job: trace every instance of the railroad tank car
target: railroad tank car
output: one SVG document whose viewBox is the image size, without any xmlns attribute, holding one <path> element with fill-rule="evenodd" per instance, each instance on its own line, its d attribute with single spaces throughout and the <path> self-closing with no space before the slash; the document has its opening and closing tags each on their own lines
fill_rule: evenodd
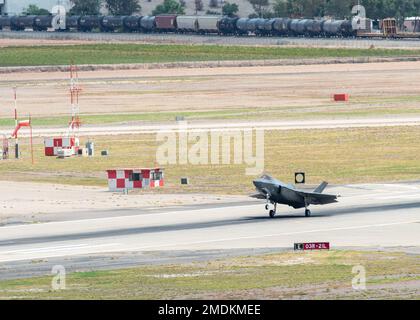
<svg viewBox="0 0 420 320">
<path fill-rule="evenodd" d="M 103 16 L 100 22 L 101 26 L 100 24 L 101 31 L 108 32 L 113 32 L 117 30 L 122 30 L 124 27 L 124 20 L 125 16 Z"/>
<path fill-rule="evenodd" d="M 218 24 L 218 28 L 220 33 L 224 35 L 233 35 L 237 33 L 236 24 L 239 18 L 226 17 L 222 17 Z"/>
<path fill-rule="evenodd" d="M 254 19 L 249 19 L 247 22 L 246 26 L 248 33 L 255 33 L 257 29 L 257 21 L 260 19 L 256 18 L 252 18 Z"/>
<path fill-rule="evenodd" d="M 221 19 L 221 16 L 217 16 L 216 15 L 212 16 L 198 16 L 197 18 L 198 28 L 198 32 L 203 34 L 208 33 L 219 33 L 219 23 Z"/>
<path fill-rule="evenodd" d="M 274 19 L 265 19 L 263 27 L 263 33 L 261 33 L 265 36 L 269 36 L 273 35 L 274 28 L 273 30 Z"/>
<path fill-rule="evenodd" d="M 273 30 L 273 35 L 277 35 L 278 36 L 283 35 L 287 35 L 288 33 L 288 24 L 291 19 L 285 18 L 275 18 L 273 19 L 274 21 L 272 26 Z"/>
<path fill-rule="evenodd" d="M 302 35 L 306 35 L 307 31 L 307 27 L 309 23 L 311 23 L 310 19 L 302 19 L 298 21 L 296 25 L 296 31 L 297 35 L 302 36 Z"/>
<path fill-rule="evenodd" d="M 36 16 L 34 22 L 33 30 L 36 31 L 46 31 L 50 28 L 52 27 L 52 21 L 53 17 L 51 15 L 49 16 Z"/>
<path fill-rule="evenodd" d="M 328 34 L 332 37 L 338 37 L 342 36 L 342 28 L 343 20 L 334 20 L 331 25 L 330 34 Z"/>
<path fill-rule="evenodd" d="M 142 31 L 145 32 L 151 32 L 155 31 L 156 25 L 155 20 L 155 16 L 143 16 L 140 20 L 140 26 Z"/>
<path fill-rule="evenodd" d="M 248 32 L 247 26 L 248 24 L 248 20 L 251 20 L 247 18 L 241 18 L 237 20 L 236 25 L 237 34 L 240 35 L 247 34 Z"/>
<path fill-rule="evenodd" d="M 32 15 L 27 15 L 29 16 L 12 16 L 10 22 L 11 20 L 11 30 L 16 31 L 22 31 L 28 28 L 33 30 L 34 26 L 34 23 L 36 16 Z"/>
<path fill-rule="evenodd" d="M 175 32 L 177 29 L 177 20 L 176 22 L 177 15 L 159 15 L 155 17 L 156 30 L 159 32 Z"/>
<path fill-rule="evenodd" d="M 301 19 L 291 19 L 291 20 L 288 24 L 288 32 L 291 33 L 289 34 L 294 36 L 298 35 L 298 24 Z"/>
<path fill-rule="evenodd" d="M 126 16 L 123 20 L 123 28 L 125 32 L 136 32 L 141 31 L 141 29 L 140 20 L 144 17 L 140 16 Z"/>
<path fill-rule="evenodd" d="M 276 19 L 267 19 L 264 24 L 264 34 L 267 35 L 273 35 L 273 34 L 274 28 L 273 30 L 274 20 Z"/>
<path fill-rule="evenodd" d="M 306 25 L 306 30 L 308 35 L 313 37 L 318 36 L 320 36 L 322 32 L 322 28 L 323 20 L 311 20 L 313 19 L 309 20 L 308 21 Z"/>
<path fill-rule="evenodd" d="M 66 29 L 67 31 L 74 30 L 79 30 L 79 23 L 81 16 L 66 16 Z"/>
<path fill-rule="evenodd" d="M 265 23 L 267 20 L 268 19 L 259 18 L 257 20 L 256 18 L 255 29 L 256 29 L 255 31 L 257 35 L 265 35 Z"/>
<path fill-rule="evenodd" d="M 10 28 L 11 24 L 10 23 L 11 17 L 7 16 L 4 16 L 0 15 L 0 30 L 3 30 L 5 28 Z"/>
<path fill-rule="evenodd" d="M 178 31 L 181 32 L 197 32 L 199 27 L 198 22 L 197 16 L 193 16 L 181 15 L 182 16 L 177 16 L 177 21 Z"/>
<path fill-rule="evenodd" d="M 100 29 L 101 27 L 101 23 L 102 17 L 98 16 L 82 16 L 79 21 L 79 31 L 86 32 L 90 32 L 95 29 Z"/>
<path fill-rule="evenodd" d="M 337 33 L 338 29 L 336 28 L 337 26 L 335 23 L 335 21 L 331 19 L 327 20 L 326 20 L 323 25 L 323 35 L 327 37 L 331 37 L 332 36 L 336 33 Z"/>
<path fill-rule="evenodd" d="M 352 37 L 356 36 L 357 32 L 357 31 L 353 29 L 352 21 L 348 20 L 344 20 L 341 25 L 341 32 L 343 37 Z"/>
</svg>

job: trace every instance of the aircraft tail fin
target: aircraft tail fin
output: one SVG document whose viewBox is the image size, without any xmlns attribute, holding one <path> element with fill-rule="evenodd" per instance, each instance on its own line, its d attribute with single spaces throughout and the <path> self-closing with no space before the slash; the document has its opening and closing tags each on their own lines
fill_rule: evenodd
<svg viewBox="0 0 420 320">
<path fill-rule="evenodd" d="M 314 193 L 322 193 L 328 185 L 328 182 L 325 182 L 325 181 L 321 183 L 314 191 Z"/>
</svg>

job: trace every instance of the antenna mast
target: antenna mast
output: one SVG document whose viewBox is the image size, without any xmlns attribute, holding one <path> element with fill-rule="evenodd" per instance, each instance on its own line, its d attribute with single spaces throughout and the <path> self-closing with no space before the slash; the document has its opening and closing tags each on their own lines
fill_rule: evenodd
<svg viewBox="0 0 420 320">
<path fill-rule="evenodd" d="M 74 137 L 78 136 L 80 127 L 81 126 L 79 102 L 79 94 L 81 90 L 78 79 L 78 73 L 77 66 L 71 63 L 70 70 L 70 86 L 71 108 L 71 113 L 72 115 L 68 130 L 68 136 L 72 135 Z"/>
</svg>

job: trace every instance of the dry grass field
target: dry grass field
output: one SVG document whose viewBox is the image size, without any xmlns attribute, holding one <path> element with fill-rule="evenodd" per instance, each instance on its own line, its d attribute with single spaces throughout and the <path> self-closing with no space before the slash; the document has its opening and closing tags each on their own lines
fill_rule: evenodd
<svg viewBox="0 0 420 320">
<path fill-rule="evenodd" d="M 331 183 L 340 184 L 363 182 L 382 182 L 416 180 L 420 179 L 419 147 L 420 131 L 419 127 L 383 127 L 385 128 L 273 131 L 265 131 L 265 171 L 285 181 L 291 181 L 294 173 L 302 170 L 308 173 L 308 183 L 316 184 L 321 180 L 327 180 Z M 72 184 L 105 186 L 107 182 L 105 170 L 115 168 L 148 167 L 158 165 L 156 158 L 156 151 L 161 142 L 156 142 L 156 136 L 151 134 L 142 135 L 112 136 L 101 136 L 94 139 L 97 151 L 96 157 L 59 159 L 44 156 L 41 141 L 36 139 L 35 165 L 31 165 L 29 144 L 22 146 L 23 159 L 17 160 L 12 159 L 0 162 L 0 173 L 3 180 L 37 181 Z M 233 164 L 233 154 L 230 164 L 210 165 L 163 165 L 166 169 L 166 185 L 164 192 L 216 193 L 223 194 L 246 194 L 253 191 L 251 183 L 252 176 L 245 175 L 246 168 L 251 167 L 245 164 L 239 165 Z M 181 187 L 179 181 L 184 175 L 190 178 L 190 185 Z M 101 157 L 99 152 L 106 149 L 111 153 L 108 157 Z M 232 143 L 231 152 L 235 151 Z"/>
<path fill-rule="evenodd" d="M 51 290 L 52 277 L 47 277 L 4 281 L 0 282 L 0 299 L 253 299 L 257 298 L 262 299 L 420 299 L 418 287 L 420 280 L 418 270 L 418 256 L 401 253 L 342 251 L 295 253 L 282 253 L 235 258 L 221 259 L 209 262 L 201 262 L 177 265 L 147 266 L 123 270 L 80 272 L 68 275 L 66 281 L 66 290 L 55 291 Z M 366 268 L 366 290 L 353 290 L 352 285 L 352 268 L 358 264 Z"/>
<path fill-rule="evenodd" d="M 387 63 L 352 64 L 262 67 L 206 68 L 185 68 L 146 70 L 125 70 L 80 72 L 79 76 L 82 88 L 80 103 L 81 112 L 87 123 L 161 121 L 173 120 L 177 114 L 185 114 L 189 120 L 220 119 L 240 120 L 245 119 L 255 119 L 326 118 L 358 116 L 390 116 L 420 114 L 420 95 L 416 85 L 420 80 L 420 62 Z M 18 109 L 22 117 L 30 113 L 39 126 L 45 124 L 62 126 L 66 124 L 70 111 L 68 90 L 69 86 L 69 75 L 65 72 L 29 73 L 2 74 L 0 78 L 0 125 L 11 120 L 13 113 L 13 96 L 12 87 L 18 86 Z M 346 104 L 332 102 L 332 94 L 342 92 L 350 94 L 351 100 Z"/>
</svg>

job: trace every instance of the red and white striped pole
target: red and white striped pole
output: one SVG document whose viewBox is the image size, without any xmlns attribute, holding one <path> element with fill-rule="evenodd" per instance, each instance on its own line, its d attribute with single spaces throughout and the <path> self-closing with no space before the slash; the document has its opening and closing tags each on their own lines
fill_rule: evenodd
<svg viewBox="0 0 420 320">
<path fill-rule="evenodd" d="M 31 152 L 32 166 L 34 163 L 34 155 L 33 142 L 32 125 L 32 119 L 30 114 L 29 116 L 29 120 L 30 136 Z"/>
<path fill-rule="evenodd" d="M 14 106 L 15 124 L 15 128 L 19 127 L 18 126 L 17 106 L 17 87 L 15 87 L 13 88 L 14 94 Z M 18 135 L 16 132 L 15 141 L 15 158 L 18 159 L 19 159 L 19 148 Z"/>
</svg>

